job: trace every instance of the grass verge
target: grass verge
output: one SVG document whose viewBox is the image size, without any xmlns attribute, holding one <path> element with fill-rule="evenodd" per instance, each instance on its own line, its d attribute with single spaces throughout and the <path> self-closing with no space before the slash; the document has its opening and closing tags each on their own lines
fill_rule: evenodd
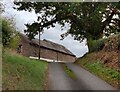
<svg viewBox="0 0 120 92">
<path fill-rule="evenodd" d="M 78 60 L 80 61 L 77 61 L 77 65 L 78 64 L 87 70 L 94 74 L 98 76 L 102 79 L 104 80 L 111 85 L 117 88 L 119 88 L 120 84 L 119 86 L 120 80 L 120 72 L 118 72 L 118 71 L 104 66 L 103 62 L 102 64 L 100 60 L 93 60 L 89 61 L 89 57 L 86 56 L 82 58 Z"/>
<path fill-rule="evenodd" d="M 2 91 L 2 45 L 0 41 L 0 91 Z"/>
<path fill-rule="evenodd" d="M 43 90 L 44 88 L 45 76 L 45 72 L 47 68 L 47 62 L 39 60 L 32 60 L 26 57 L 25 57 L 18 55 L 13 55 L 13 54 L 8 52 L 4 52 L 3 56 L 2 67 L 2 76 L 3 74 L 2 79 L 3 77 L 2 82 L 2 89 L 5 90 Z"/>
<path fill-rule="evenodd" d="M 61 64 L 65 72 L 68 76 L 74 80 L 77 80 L 77 76 L 76 75 L 72 70 L 68 68 L 66 64 L 63 63 Z"/>
</svg>

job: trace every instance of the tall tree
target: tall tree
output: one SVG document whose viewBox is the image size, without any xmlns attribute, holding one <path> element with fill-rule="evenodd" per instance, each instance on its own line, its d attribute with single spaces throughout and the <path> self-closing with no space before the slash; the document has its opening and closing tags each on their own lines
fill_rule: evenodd
<svg viewBox="0 0 120 92">
<path fill-rule="evenodd" d="M 120 10 L 119 3 L 91 3 L 81 3 L 83 2 L 78 3 L 68 2 L 70 3 L 61 2 L 63 3 L 57 2 L 52 3 L 40 2 L 15 2 L 16 5 L 20 7 L 17 7 L 17 10 L 21 10 L 32 11 L 33 8 L 37 14 L 41 14 L 41 16 L 38 16 L 38 18 L 39 22 L 36 22 L 30 25 L 31 24 L 28 24 L 26 25 L 28 29 L 24 32 L 27 32 L 31 38 L 35 35 L 39 33 L 38 32 L 37 30 L 39 29 L 42 31 L 45 27 L 49 28 L 50 26 L 53 27 L 55 23 L 59 23 L 61 26 L 62 27 L 64 26 L 66 22 L 71 24 L 70 29 L 63 35 L 61 36 L 63 37 L 69 34 L 73 35 L 76 40 L 83 40 L 83 38 L 88 38 L 97 39 L 102 36 L 102 35 L 104 31 L 102 30 L 107 30 L 107 33 L 109 33 L 108 27 L 106 26 L 110 26 L 112 25 L 108 25 L 111 23 L 117 26 L 120 21 L 119 17 L 114 19 L 113 18 L 114 15 L 118 14 L 118 15 L 120 14 Z M 112 33 L 116 33 L 119 29 L 118 26 L 114 32 Z M 29 30 L 33 27 L 34 29 L 36 25 L 36 29 L 33 30 Z M 104 21 L 101 20 L 105 19 L 104 20 Z"/>
<path fill-rule="evenodd" d="M 87 40 L 91 39 L 95 40 L 100 38 L 104 35 L 108 36 L 112 33 L 118 33 L 120 30 L 120 4 L 118 3 L 101 3 L 93 2 L 89 3 L 85 2 L 76 3 L 72 2 L 53 2 L 55 3 L 47 2 L 17 2 L 13 3 L 17 6 L 15 9 L 20 10 L 32 11 L 34 9 L 36 13 L 36 14 L 40 14 L 40 16 L 38 16 L 38 21 L 33 23 L 34 24 L 28 24 L 26 25 L 28 29 L 26 30 L 25 31 L 30 38 L 32 38 L 41 31 L 44 31 L 43 28 L 47 28 L 54 27 L 55 25 L 55 23 L 57 23 L 61 25 L 61 28 L 64 27 L 65 23 L 69 23 L 70 25 L 70 29 L 65 32 L 67 33 L 62 34 L 61 37 L 63 38 L 67 36 L 69 34 L 74 37 L 75 40 L 84 41 L 82 40 L 86 38 Z M 112 17 L 116 15 L 118 17 L 114 18 Z"/>
</svg>

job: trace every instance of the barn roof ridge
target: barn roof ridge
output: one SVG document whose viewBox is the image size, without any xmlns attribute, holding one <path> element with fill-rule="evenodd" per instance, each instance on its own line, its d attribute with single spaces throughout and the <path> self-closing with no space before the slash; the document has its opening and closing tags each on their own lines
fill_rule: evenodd
<svg viewBox="0 0 120 92">
<path fill-rule="evenodd" d="M 46 41 L 51 42 L 58 45 L 63 46 L 61 47 L 67 48 L 61 44 L 57 43 L 47 39 L 43 39 L 43 41 Z"/>
</svg>

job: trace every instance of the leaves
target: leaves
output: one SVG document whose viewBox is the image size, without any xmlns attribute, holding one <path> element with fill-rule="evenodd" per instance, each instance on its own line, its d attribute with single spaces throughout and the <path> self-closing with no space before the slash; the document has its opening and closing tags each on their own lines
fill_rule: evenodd
<svg viewBox="0 0 120 92">
<path fill-rule="evenodd" d="M 25 2 L 27 3 L 21 2 L 15 2 L 15 5 L 19 6 L 15 9 L 20 10 L 25 10 L 30 11 L 33 9 L 35 10 L 36 14 L 40 14 L 42 15 L 38 17 L 38 21 L 41 21 L 39 22 L 35 22 L 39 24 L 33 25 L 29 25 L 28 30 L 25 30 L 30 37 L 31 34 L 31 38 L 35 36 L 39 30 L 40 31 L 44 31 L 43 28 L 47 28 L 54 27 L 54 24 L 57 23 L 61 25 L 61 28 L 64 27 L 66 22 L 70 24 L 71 25 L 70 28 L 65 34 L 69 34 L 73 36 L 75 40 L 79 40 L 81 41 L 86 38 L 88 39 L 90 38 L 95 40 L 100 38 L 103 37 L 104 31 L 105 30 L 108 34 L 109 36 L 111 33 L 115 33 L 115 32 L 120 29 L 119 26 L 119 22 L 115 21 L 114 20 L 115 24 L 114 31 L 110 31 L 111 27 L 107 28 L 105 27 L 107 26 L 111 26 L 109 25 L 112 19 L 115 14 L 119 14 L 120 13 L 116 12 L 120 10 L 119 5 L 118 3 L 99 3 L 89 2 L 91 3 L 83 2 L 76 3 L 72 2 L 53 2 L 55 3 L 47 2 Z M 63 38 L 67 36 L 63 34 L 62 37 Z M 103 19 L 105 20 L 103 23 Z M 35 24 L 34 22 L 33 24 Z M 37 32 L 35 32 L 36 30 Z"/>
<path fill-rule="evenodd" d="M 11 22 L 7 20 L 3 19 L 2 20 L 2 40 L 3 46 L 9 46 L 10 42 L 11 41 L 14 30 L 14 28 L 10 26 L 11 24 Z"/>
</svg>

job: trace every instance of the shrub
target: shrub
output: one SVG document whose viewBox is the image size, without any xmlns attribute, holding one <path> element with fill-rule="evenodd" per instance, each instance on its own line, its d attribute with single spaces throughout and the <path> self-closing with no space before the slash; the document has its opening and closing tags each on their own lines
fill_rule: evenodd
<svg viewBox="0 0 120 92">
<path fill-rule="evenodd" d="M 16 48 L 17 47 L 20 40 L 20 38 L 19 33 L 15 30 L 15 26 L 14 25 L 13 20 L 10 20 L 2 18 L 2 42 L 4 47 Z"/>
<path fill-rule="evenodd" d="M 8 46 L 11 38 L 12 32 L 12 30 L 10 26 L 10 23 L 4 19 L 2 19 L 2 40 L 3 46 Z"/>
<path fill-rule="evenodd" d="M 98 40 L 89 40 L 88 43 L 89 52 L 93 52 L 102 50 L 105 44 L 106 40 L 107 39 L 100 39 Z"/>
<path fill-rule="evenodd" d="M 19 32 L 15 32 L 15 36 L 14 34 L 10 41 L 10 45 L 9 43 L 10 47 L 11 48 L 15 49 L 18 48 L 18 45 L 20 41 L 20 36 Z"/>
<path fill-rule="evenodd" d="M 0 18 L 0 45 L 2 42 L 2 22 Z"/>
</svg>

